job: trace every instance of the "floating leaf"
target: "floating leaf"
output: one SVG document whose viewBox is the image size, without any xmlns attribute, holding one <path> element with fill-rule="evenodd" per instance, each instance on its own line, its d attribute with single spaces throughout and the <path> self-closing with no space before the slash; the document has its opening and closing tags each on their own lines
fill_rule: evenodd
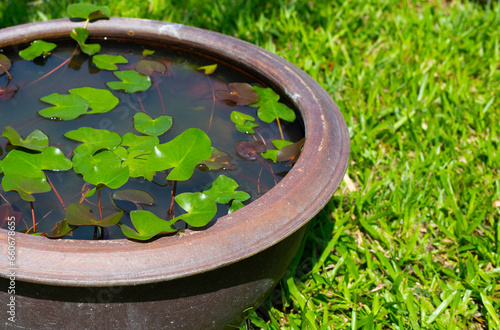
<svg viewBox="0 0 500 330">
<path fill-rule="evenodd" d="M 150 152 L 154 146 L 159 145 L 159 138 L 156 136 L 138 136 L 130 132 L 123 135 L 121 145 L 128 147 L 128 152 L 136 151 L 143 152 Z"/>
<path fill-rule="evenodd" d="M 162 74 L 166 72 L 167 71 L 167 67 L 162 62 L 154 60 L 147 60 L 143 59 L 139 61 L 138 61 L 135 67 L 136 71 L 145 76 L 152 76 L 155 72 L 158 73 Z"/>
<path fill-rule="evenodd" d="M 302 138 L 302 139 L 295 143 L 282 147 L 277 154 L 277 158 L 276 156 L 277 161 L 285 161 L 290 160 L 289 164 L 288 165 L 295 163 L 298 158 L 300 154 L 306 138 Z"/>
<path fill-rule="evenodd" d="M 271 123 L 273 121 L 277 118 L 280 118 L 289 122 L 295 121 L 296 117 L 295 112 L 283 103 L 276 102 L 272 101 L 268 101 L 260 106 L 257 112 L 258 117 L 263 121 L 267 123 Z"/>
<path fill-rule="evenodd" d="M 0 101 L 5 101 L 11 98 L 18 89 L 18 87 L 16 86 L 9 86 L 2 90 L 0 88 Z"/>
<path fill-rule="evenodd" d="M 292 143 L 294 142 L 283 140 L 274 140 L 272 141 L 273 145 L 278 149 L 275 150 L 269 149 L 264 153 L 261 154 L 263 158 L 269 159 L 276 163 L 277 161 L 277 155 L 281 148 L 294 144 Z"/>
<path fill-rule="evenodd" d="M 244 207 L 243 203 L 241 201 L 237 200 L 233 200 L 231 204 L 231 206 L 228 211 L 228 215 L 229 214 L 239 209 Z"/>
<path fill-rule="evenodd" d="M 158 217 L 149 211 L 139 210 L 130 212 L 131 220 L 136 230 L 133 229 L 126 225 L 122 225 L 120 226 L 124 235 L 132 239 L 143 240 L 148 240 L 157 235 L 164 234 L 173 233 L 178 230 L 172 225 L 175 223 L 174 219 L 170 221 L 166 221 Z"/>
<path fill-rule="evenodd" d="M 38 177 L 26 177 L 22 175 L 18 174 L 5 174 L 2 180 L 2 187 L 4 191 L 17 191 L 19 195 L 23 200 L 30 201 L 35 201 L 35 198 L 31 195 L 34 193 L 40 193 L 47 192 L 51 190 L 50 186 L 46 180 L 45 175 Z"/>
<path fill-rule="evenodd" d="M 116 55 L 101 54 L 93 56 L 92 60 L 94 64 L 95 64 L 97 68 L 107 70 L 118 70 L 118 66 L 115 64 L 121 64 L 128 63 L 127 59 L 121 55 Z"/>
<path fill-rule="evenodd" d="M 232 159 L 233 159 L 228 153 L 224 152 L 212 147 L 211 150 L 211 154 L 210 158 L 199 163 L 199 165 L 203 165 L 210 170 L 221 170 L 219 169 L 228 170 L 233 170 L 237 168 L 237 165 L 231 163 Z"/>
<path fill-rule="evenodd" d="M 82 127 L 78 129 L 70 131 L 64 134 L 65 137 L 75 140 L 83 142 L 84 143 L 80 145 L 74 150 L 75 156 L 76 154 L 87 155 L 93 155 L 97 151 L 102 149 L 106 149 L 111 150 L 117 147 L 121 142 L 121 138 L 119 134 L 105 130 L 95 129 L 91 127 Z"/>
<path fill-rule="evenodd" d="M 129 170 L 129 176 L 135 178 L 139 177 L 143 177 L 149 181 L 152 181 L 156 171 L 149 170 L 147 167 L 148 159 L 148 155 L 143 152 L 137 151 L 133 151 L 128 154 L 126 159 L 123 161 L 122 166 L 128 166 Z"/>
<path fill-rule="evenodd" d="M 142 53 L 142 56 L 145 57 L 149 55 L 152 55 L 156 52 L 153 50 L 144 49 Z"/>
<path fill-rule="evenodd" d="M 6 126 L 2 134 L 5 138 L 9 139 L 10 143 L 15 146 L 19 146 L 24 147 L 31 150 L 39 151 L 43 151 L 49 144 L 48 136 L 41 131 L 37 129 L 32 132 L 28 135 L 26 139 L 22 139 L 22 138 L 19 134 L 14 128 L 10 126 Z"/>
<path fill-rule="evenodd" d="M 0 54 L 0 76 L 11 68 L 11 62 L 9 58 L 5 55 L 4 54 Z"/>
<path fill-rule="evenodd" d="M 116 200 L 123 200 L 128 201 L 139 204 L 150 205 L 154 205 L 156 201 L 154 197 L 149 193 L 145 191 L 137 189 L 129 189 L 117 191 L 113 193 L 112 198 Z"/>
<path fill-rule="evenodd" d="M 46 147 L 42 153 L 36 153 L 28 152 L 18 149 L 11 150 L 5 157 L 2 162 L 2 169 L 5 174 L 17 174 L 29 177 L 45 177 L 43 170 L 62 171 L 71 169 L 72 165 L 71 161 L 65 157 L 65 156 L 57 147 Z"/>
<path fill-rule="evenodd" d="M 101 47 L 100 44 L 87 44 L 85 43 L 88 38 L 89 34 L 88 30 L 84 28 L 74 28 L 70 33 L 70 37 L 76 41 L 79 45 L 82 51 L 86 54 L 90 56 L 100 51 Z"/>
<path fill-rule="evenodd" d="M 80 88 L 69 89 L 69 93 L 72 94 L 77 95 L 89 102 L 89 107 L 93 110 L 91 110 L 86 113 L 90 114 L 99 113 L 104 113 L 109 111 L 115 108 L 119 104 L 119 99 L 115 96 L 108 90 L 92 88 L 93 87 L 84 87 Z"/>
<path fill-rule="evenodd" d="M 229 83 L 228 87 L 230 91 L 219 90 L 215 92 L 218 98 L 223 101 L 231 101 L 239 105 L 246 105 L 258 102 L 259 101 L 259 97 L 258 93 L 254 90 L 250 84 L 246 83 Z"/>
<path fill-rule="evenodd" d="M 151 136 L 158 136 L 163 134 L 171 128 L 173 120 L 173 117 L 167 115 L 163 115 L 154 119 L 152 119 L 147 113 L 139 112 L 134 115 L 134 128 L 139 132 Z"/>
<path fill-rule="evenodd" d="M 116 225 L 119 221 L 123 214 L 123 211 L 117 212 L 110 215 L 100 220 L 96 220 L 95 215 L 91 211 L 90 206 L 84 204 L 78 203 L 72 203 L 67 207 L 66 212 L 66 220 L 69 225 L 82 226 L 89 226 L 110 227 Z"/>
<path fill-rule="evenodd" d="M 115 81 L 107 82 L 106 85 L 110 88 L 114 90 L 118 90 L 122 89 L 129 93 L 132 93 L 140 91 L 144 91 L 148 89 L 151 85 L 151 80 L 149 77 L 142 75 L 136 71 L 130 70 L 126 70 L 122 71 L 115 71 L 114 75 L 122 81 Z"/>
<path fill-rule="evenodd" d="M 247 193 L 243 191 L 236 191 L 235 189 L 239 187 L 238 183 L 235 180 L 224 175 L 219 175 L 216 180 L 212 183 L 212 187 L 208 190 L 202 192 L 209 197 L 217 203 L 223 204 L 227 204 L 232 200 L 237 200 L 241 202 L 248 200 L 251 196 Z"/>
<path fill-rule="evenodd" d="M 172 140 L 164 144 L 154 147 L 148 161 L 147 167 L 149 170 L 160 171 L 173 168 L 167 177 L 168 180 L 177 180 L 181 181 L 188 180 L 192 175 L 197 164 L 204 160 L 208 159 L 211 155 L 211 143 L 209 138 L 206 133 L 199 129 L 195 128 L 189 128 Z"/>
<path fill-rule="evenodd" d="M 44 57 L 49 56 L 51 51 L 57 46 L 55 43 L 52 43 L 46 42 L 42 40 L 34 40 L 29 47 L 19 52 L 19 56 L 26 60 L 30 61 L 40 56 Z"/>
<path fill-rule="evenodd" d="M 129 171 L 128 167 L 121 167 L 122 162 L 121 159 L 112 152 L 108 150 L 105 150 L 93 156 L 78 154 L 73 157 L 73 163 L 75 172 L 82 174 L 85 181 L 96 186 L 100 185 L 104 185 L 110 188 L 115 189 L 119 188 L 127 182 L 129 178 Z"/>
<path fill-rule="evenodd" d="M 204 70 L 206 75 L 211 74 L 216 70 L 217 66 L 217 64 L 211 64 L 213 65 L 208 65 L 199 67 L 198 70 Z"/>
<path fill-rule="evenodd" d="M 213 200 L 203 193 L 197 192 L 193 193 L 183 193 L 176 196 L 175 201 L 188 213 L 178 216 L 172 220 L 178 220 L 182 219 L 191 226 L 196 227 L 202 227 L 208 224 L 213 218 L 216 214 L 217 210 L 217 205 Z"/>
<path fill-rule="evenodd" d="M 96 6 L 96 5 L 80 3 L 81 4 L 72 4 L 68 5 L 67 10 L 68 14 L 70 18 L 79 18 L 87 20 L 94 20 L 104 18 L 109 18 L 111 15 L 109 8 L 105 6 Z"/>
<path fill-rule="evenodd" d="M 253 86 L 253 89 L 258 93 L 259 97 L 259 98 L 258 102 L 250 104 L 249 105 L 253 107 L 259 107 L 263 105 L 265 103 L 269 101 L 278 102 L 280 98 L 280 96 L 270 88 L 264 88 L 256 86 Z"/>
<path fill-rule="evenodd" d="M 66 219 L 58 223 L 53 230 L 51 235 L 47 235 L 46 233 L 41 233 L 41 236 L 44 236 L 50 238 L 60 238 L 66 235 L 76 228 L 77 227 L 70 227 Z"/>
<path fill-rule="evenodd" d="M 255 118 L 249 115 L 236 111 L 232 111 L 230 115 L 230 118 L 233 123 L 235 123 L 235 126 L 238 131 L 248 134 L 254 134 L 255 132 L 253 128 L 259 126 L 258 124 L 254 123 L 255 119 Z"/>
<path fill-rule="evenodd" d="M 39 111 L 38 113 L 42 116 L 46 118 L 58 118 L 64 120 L 70 120 L 74 119 L 83 114 L 86 113 L 89 106 L 89 102 L 77 95 L 72 94 L 68 95 L 54 93 L 39 99 L 42 101 L 54 105 L 54 107 L 50 107 Z"/>
<path fill-rule="evenodd" d="M 261 141 L 239 141 L 235 143 L 235 150 L 236 154 L 245 159 L 249 160 L 253 160 L 257 159 L 257 154 L 266 152 L 267 148 L 265 144 Z"/>
</svg>

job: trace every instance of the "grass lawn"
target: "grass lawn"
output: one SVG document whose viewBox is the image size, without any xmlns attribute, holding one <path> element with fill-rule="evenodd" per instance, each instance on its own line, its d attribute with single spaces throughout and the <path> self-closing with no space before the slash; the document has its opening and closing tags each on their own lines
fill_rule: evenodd
<svg viewBox="0 0 500 330">
<path fill-rule="evenodd" d="M 115 16 L 131 16 L 177 22 L 217 31 L 246 40 L 280 55 L 311 75 L 329 92 L 344 114 L 350 130 L 352 151 L 350 167 L 341 188 L 323 210 L 312 221 L 302 248 L 278 287 L 257 312 L 252 312 L 247 327 L 275 329 L 500 329 L 500 157 L 499 153 L 500 117 L 500 4 L 480 5 L 472 1 L 444 0 L 425 1 L 363 0 L 278 1 L 240 0 L 201 1 L 187 0 L 107 0 L 94 3 L 107 5 Z M 0 4 L 0 27 L 66 16 L 65 9 L 68 1 L 47 1 L 3 0 Z"/>
</svg>

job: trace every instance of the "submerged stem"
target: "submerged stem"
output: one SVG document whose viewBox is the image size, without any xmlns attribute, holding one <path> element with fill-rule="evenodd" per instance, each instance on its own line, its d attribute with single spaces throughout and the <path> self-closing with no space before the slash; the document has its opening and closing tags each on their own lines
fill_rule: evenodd
<svg viewBox="0 0 500 330">
<path fill-rule="evenodd" d="M 154 74 L 153 72 L 152 76 L 156 86 L 160 100 L 162 107 L 163 115 L 167 115 L 166 114 L 165 108 L 163 100 L 159 87 L 158 83 Z"/>
<path fill-rule="evenodd" d="M 37 230 L 36 229 L 36 223 L 34 210 L 34 206 L 32 201 L 30 201 L 31 212 L 32 216 L 33 230 L 33 231 L 35 234 Z"/>
<path fill-rule="evenodd" d="M 172 190 L 172 195 L 171 200 L 170 207 L 168 211 L 168 215 L 171 220 L 172 216 L 174 205 L 176 190 L 177 185 L 177 181 L 174 181 L 173 187 Z"/>
<path fill-rule="evenodd" d="M 60 203 L 64 209 L 65 211 L 66 209 L 66 208 L 65 204 L 60 195 L 53 184 L 48 176 L 49 175 L 45 175 L 48 182 L 54 192 Z"/>
<path fill-rule="evenodd" d="M 0 63 L 0 68 L 3 68 L 9 79 L 10 80 L 14 79 L 13 78 L 10 74 L 8 70 L 2 65 Z"/>
<path fill-rule="evenodd" d="M 280 133 L 282 141 L 283 140 L 285 140 L 284 137 L 281 126 L 279 118 L 278 117 L 276 118 Z"/>
</svg>

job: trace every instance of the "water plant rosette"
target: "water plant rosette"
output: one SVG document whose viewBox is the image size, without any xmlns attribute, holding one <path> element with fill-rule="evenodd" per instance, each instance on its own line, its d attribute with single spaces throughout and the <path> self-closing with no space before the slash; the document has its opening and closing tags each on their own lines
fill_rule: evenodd
<svg viewBox="0 0 500 330">
<path fill-rule="evenodd" d="M 273 188 L 255 201 L 236 211 L 218 219 L 214 225 L 202 230 L 188 230 L 182 235 L 165 236 L 146 243 L 126 239 L 95 240 L 50 239 L 19 233 L 15 234 L 15 264 L 10 267 L 8 230 L 0 229 L 0 295 L 3 306 L 15 296 L 15 325 L 30 328 L 129 328 L 133 329 L 186 327 L 192 329 L 222 328 L 239 323 L 248 309 L 257 307 L 277 284 L 299 248 L 308 223 L 325 205 L 338 187 L 347 168 L 349 156 L 349 136 L 345 120 L 329 94 L 313 79 L 301 70 L 278 56 L 251 44 L 225 35 L 192 27 L 143 19 L 111 18 L 90 23 L 88 29 L 93 40 L 111 39 L 147 45 L 171 45 L 220 60 L 249 73 L 282 95 L 302 120 L 305 132 L 305 143 L 299 159 L 287 175 Z M 39 39 L 55 42 L 69 39 L 69 32 L 82 23 L 61 19 L 10 27 L 0 30 L 0 48 L 27 43 Z M 1 322 L 10 323 L 5 316 Z"/>
</svg>

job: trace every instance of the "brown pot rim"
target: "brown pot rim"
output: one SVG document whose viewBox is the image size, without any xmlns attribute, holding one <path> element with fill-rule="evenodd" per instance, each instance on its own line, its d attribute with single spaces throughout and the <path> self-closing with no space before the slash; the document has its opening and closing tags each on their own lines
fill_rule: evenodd
<svg viewBox="0 0 500 330">
<path fill-rule="evenodd" d="M 88 27 L 91 37 L 126 38 L 143 42 L 162 42 L 205 53 L 238 66 L 260 78 L 271 86 L 283 92 L 301 113 L 305 124 L 306 140 L 301 157 L 284 179 L 263 196 L 238 211 L 218 219 L 214 226 L 200 231 L 188 231 L 185 235 L 162 237 L 146 244 L 124 239 L 99 241 L 64 240 L 53 240 L 19 233 L 15 234 L 16 259 L 13 266 L 1 267 L 0 276 L 8 278 L 11 273 L 15 273 L 16 279 L 41 284 L 72 286 L 104 286 L 131 285 L 165 281 L 201 273 L 234 263 L 262 251 L 288 236 L 303 226 L 324 207 L 340 184 L 348 165 L 350 146 L 348 130 L 344 119 L 337 106 L 328 94 L 320 85 L 304 72 L 280 57 L 252 44 L 218 33 L 184 25 L 134 18 L 112 18 L 91 23 Z M 33 23 L 0 29 L 0 48 L 39 39 L 66 38 L 74 27 L 83 27 L 83 22 L 72 22 L 69 18 Z M 9 266 L 8 253 L 8 232 L 0 228 L 0 264 Z"/>
</svg>

